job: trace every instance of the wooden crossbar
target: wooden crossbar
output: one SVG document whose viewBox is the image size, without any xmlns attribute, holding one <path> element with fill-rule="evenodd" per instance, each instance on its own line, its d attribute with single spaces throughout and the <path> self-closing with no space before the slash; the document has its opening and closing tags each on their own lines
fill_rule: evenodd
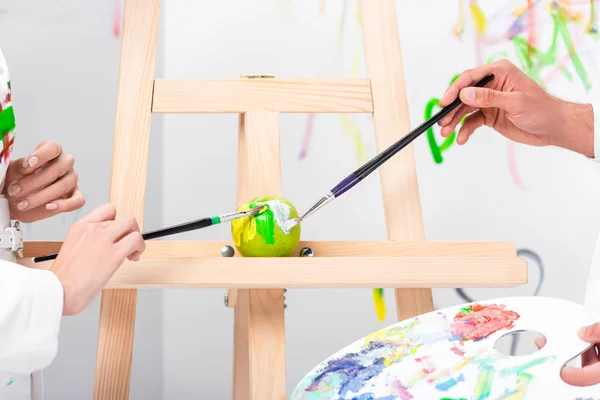
<svg viewBox="0 0 600 400">
<path fill-rule="evenodd" d="M 155 80 L 152 113 L 242 113 L 259 110 L 267 110 L 285 113 L 372 113 L 373 108 L 370 79 L 239 79 L 201 80 Z"/>
<path fill-rule="evenodd" d="M 419 257 L 448 257 L 501 258 L 512 259 L 516 257 L 516 249 L 511 243 L 505 242 L 411 242 L 389 241 L 301 241 L 292 256 L 297 256 L 301 248 L 308 247 L 314 251 L 315 257 L 388 256 Z M 150 259 L 179 258 L 210 258 L 219 256 L 221 247 L 228 245 L 234 246 L 231 241 L 164 241 L 147 241 L 147 247 L 142 256 L 142 260 Z M 34 266 L 29 258 L 42 254 L 58 252 L 63 242 L 49 241 L 41 241 L 37 242 L 27 242 L 22 261 L 25 265 Z M 52 262 L 43 262 L 35 266 L 49 266 Z M 280 259 L 283 264 L 288 259 Z M 235 253 L 236 258 L 240 253 Z"/>
<path fill-rule="evenodd" d="M 142 260 L 136 263 L 127 263 L 120 268 L 107 285 L 107 289 L 192 288 L 290 289 L 295 288 L 372 288 L 376 287 L 403 288 L 510 287 L 527 283 L 527 263 L 521 258 L 430 257 L 351 256 L 347 257 L 289 257 L 284 262 L 279 258 L 247 258 L 242 257 L 224 258 L 158 258 Z"/>
</svg>

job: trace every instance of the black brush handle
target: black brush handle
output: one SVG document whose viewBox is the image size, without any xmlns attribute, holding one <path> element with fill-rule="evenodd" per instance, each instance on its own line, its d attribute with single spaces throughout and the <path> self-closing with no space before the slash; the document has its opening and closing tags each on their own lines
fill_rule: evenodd
<svg viewBox="0 0 600 400">
<path fill-rule="evenodd" d="M 458 97 L 452 103 L 445 107 L 429 119 L 420 125 L 405 136 L 355 171 L 353 174 L 359 181 L 363 179 L 378 168 L 384 163 L 413 141 L 457 107 L 463 103 Z M 476 87 L 483 87 L 494 78 L 494 74 L 489 74 L 474 85 Z"/>
<path fill-rule="evenodd" d="M 145 240 L 153 239 L 176 234 L 199 229 L 207 227 L 213 225 L 213 218 L 205 218 L 202 219 L 174 226 L 149 232 L 142 234 L 142 238 Z M 51 254 L 35 257 L 31 260 L 35 263 L 37 263 L 57 259 L 58 253 Z"/>
</svg>

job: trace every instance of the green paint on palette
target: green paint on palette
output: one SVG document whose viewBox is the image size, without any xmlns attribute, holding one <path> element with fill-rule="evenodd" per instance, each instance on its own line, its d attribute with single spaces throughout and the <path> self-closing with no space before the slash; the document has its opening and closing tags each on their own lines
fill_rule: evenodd
<svg viewBox="0 0 600 400">
<path fill-rule="evenodd" d="M 7 386 L 11 386 L 14 382 L 15 381 L 11 380 L 7 383 Z"/>
<path fill-rule="evenodd" d="M 466 398 L 451 398 L 443 397 L 445 398 L 440 398 L 440 400 L 469 400 Z"/>
<path fill-rule="evenodd" d="M 471 308 L 469 307 L 464 307 L 463 309 L 462 307 L 460 312 L 463 313 L 469 313 L 471 312 Z"/>
<path fill-rule="evenodd" d="M 475 400 L 481 400 L 488 399 L 491 393 L 492 386 L 495 369 L 492 365 L 485 365 L 481 367 L 479 372 L 476 384 L 474 396 L 475 396 Z"/>
<path fill-rule="evenodd" d="M 553 356 L 549 356 L 547 357 L 541 357 L 515 367 L 503 369 L 500 373 L 502 377 L 504 377 L 515 374 L 518 375 L 531 368 L 544 363 L 548 361 L 552 361 L 557 357 Z"/>
</svg>

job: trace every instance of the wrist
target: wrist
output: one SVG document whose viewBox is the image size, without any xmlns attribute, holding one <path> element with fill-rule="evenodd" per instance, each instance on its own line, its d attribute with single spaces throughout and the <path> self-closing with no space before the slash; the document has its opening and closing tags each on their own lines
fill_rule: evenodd
<svg viewBox="0 0 600 400">
<path fill-rule="evenodd" d="M 580 104 L 563 101 L 561 101 L 560 110 L 558 114 L 559 118 L 557 125 L 560 128 L 552 135 L 550 144 L 559 147 L 581 154 L 589 158 L 594 158 L 594 122 L 593 107 L 589 104 Z"/>
</svg>

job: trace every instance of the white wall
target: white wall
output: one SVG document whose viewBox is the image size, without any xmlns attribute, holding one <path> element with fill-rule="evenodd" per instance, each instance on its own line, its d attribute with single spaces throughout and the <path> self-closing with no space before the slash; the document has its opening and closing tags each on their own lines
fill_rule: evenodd
<svg viewBox="0 0 600 400">
<path fill-rule="evenodd" d="M 424 137 L 415 142 L 419 181 L 427 240 L 509 240 L 520 248 L 531 248 L 543 258 L 547 274 L 541 294 L 582 302 L 584 284 L 600 220 L 600 179 L 598 168 L 582 158 L 557 149 L 517 147 L 519 170 L 529 190 L 521 192 L 511 180 L 506 167 L 506 140 L 484 129 L 464 148 L 451 148 L 441 166 L 433 162 Z M 11 66 L 18 128 L 15 157 L 24 155 L 42 139 L 55 139 L 76 156 L 81 186 L 88 200 L 85 210 L 107 201 L 120 43 L 110 36 L 111 2 L 103 0 L 17 0 L 0 0 L 0 35 L 0 44 Z M 243 73 L 271 73 L 279 77 L 352 77 L 354 52 L 361 45 L 354 16 L 356 1 L 348 0 L 342 53 L 337 38 L 343 1 L 327 0 L 325 14 L 318 14 L 319 2 L 272 0 L 235 1 L 163 0 L 160 30 L 157 76 L 168 78 L 234 78 Z M 223 306 L 223 290 L 172 290 L 139 292 L 131 399 L 181 399 L 196 398 L 225 399 L 231 397 L 233 311 Z M 236 205 L 237 115 L 171 115 L 153 117 L 145 228 L 154 229 L 214 213 L 233 211 Z M 318 362 L 345 345 L 367 333 L 394 322 L 395 307 L 391 290 L 386 291 L 389 316 L 384 323 L 377 322 L 369 290 L 295 290 L 287 292 L 286 330 L 289 391 Z M 468 23 L 463 43 L 450 36 L 458 13 L 456 2 L 400 0 L 397 5 L 412 126 L 422 123 L 424 103 L 443 92 L 451 76 L 475 64 L 472 27 Z M 281 120 L 282 194 L 302 209 L 355 167 L 354 146 L 336 115 L 318 115 L 307 159 L 298 160 L 306 125 L 306 115 L 284 115 Z M 84 313 L 63 322 L 60 355 L 46 373 L 46 392 L 49 399 L 90 399 L 92 394 L 99 300 Z M 385 240 L 385 232 L 379 178 L 376 174 L 303 225 L 303 240 Z M 578 100 L 599 99 L 600 70 L 590 60 L 599 45 L 587 44 L 584 57 L 595 87 L 588 93 L 561 77 L 548 89 Z M 30 239 L 62 239 L 75 215 L 25 227 Z M 540 276 L 532 264 L 529 284 L 515 289 L 468 290 L 479 299 L 515 294 L 531 294 Z M 178 236 L 182 240 L 230 239 L 228 224 Z M 354 116 L 369 157 L 375 155 L 373 132 L 368 116 Z M 452 289 L 434 290 L 436 306 L 442 307 L 462 302 Z M 479 2 L 487 10 L 500 3 L 489 0 Z M 358 63 L 358 75 L 365 76 L 363 62 Z"/>
</svg>

